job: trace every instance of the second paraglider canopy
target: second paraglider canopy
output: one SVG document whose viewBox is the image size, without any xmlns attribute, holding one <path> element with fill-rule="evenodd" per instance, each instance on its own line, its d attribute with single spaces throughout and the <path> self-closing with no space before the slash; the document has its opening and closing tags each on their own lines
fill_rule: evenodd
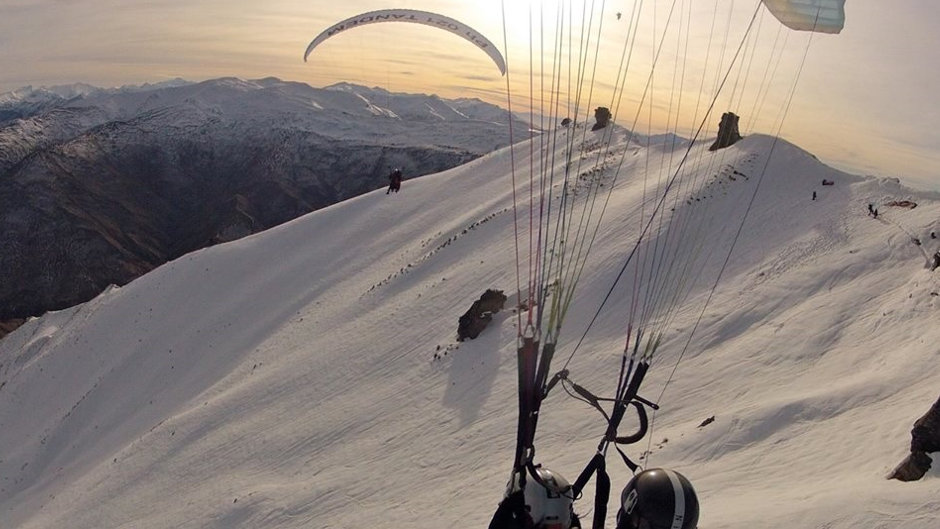
<svg viewBox="0 0 940 529">
<path fill-rule="evenodd" d="M 822 33 L 839 33 L 843 28 L 845 19 L 844 8 L 845 0 L 763 0 L 764 4 L 773 15 L 783 24 L 791 29 L 803 31 L 810 31 Z"/>
<path fill-rule="evenodd" d="M 338 22 L 320 33 L 309 44 L 303 57 L 306 62 L 312 51 L 320 44 L 331 37 L 348 30 L 370 24 L 390 22 L 404 22 L 429 26 L 450 32 L 462 38 L 476 46 L 489 56 L 496 65 L 502 75 L 506 74 L 506 64 L 502 55 L 494 44 L 480 33 L 464 23 L 450 17 L 431 12 L 407 9 L 388 9 L 363 13 Z"/>
</svg>

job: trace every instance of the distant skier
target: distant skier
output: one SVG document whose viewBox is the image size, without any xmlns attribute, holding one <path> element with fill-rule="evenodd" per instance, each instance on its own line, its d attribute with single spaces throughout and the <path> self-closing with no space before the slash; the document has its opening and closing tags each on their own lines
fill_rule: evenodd
<svg viewBox="0 0 940 529">
<path fill-rule="evenodd" d="M 388 177 L 389 181 L 389 187 L 386 194 L 388 194 L 394 191 L 394 192 L 398 193 L 400 189 L 403 178 L 401 170 L 397 168 L 390 173 Z"/>
<path fill-rule="evenodd" d="M 812 200 L 815 201 L 817 197 L 817 195 L 816 191 L 813 191 L 812 196 Z"/>
<path fill-rule="evenodd" d="M 869 203 L 868 206 L 868 214 L 869 216 L 873 216 L 874 214 L 873 204 Z"/>
<path fill-rule="evenodd" d="M 873 211 L 873 216 L 876 220 L 878 217 L 878 210 L 876 207 Z"/>
</svg>

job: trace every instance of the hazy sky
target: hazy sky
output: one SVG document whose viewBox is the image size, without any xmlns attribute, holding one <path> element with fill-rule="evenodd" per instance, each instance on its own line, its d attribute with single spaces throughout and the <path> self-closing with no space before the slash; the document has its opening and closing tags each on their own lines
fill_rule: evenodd
<svg viewBox="0 0 940 529">
<path fill-rule="evenodd" d="M 116 86 L 181 78 L 196 81 L 229 75 L 248 79 L 272 76 L 322 87 L 343 80 L 400 91 L 435 93 L 445 97 L 471 96 L 506 105 L 506 81 L 482 52 L 447 32 L 410 24 L 377 24 L 341 34 L 322 44 L 305 64 L 302 53 L 312 38 L 335 21 L 369 10 L 397 7 L 435 11 L 465 21 L 507 52 L 512 94 L 526 93 L 529 88 L 529 45 L 534 45 L 538 70 L 539 42 L 549 42 L 557 24 L 551 19 L 558 1 L 494 0 L 457 1 L 453 0 L 347 0 L 343 2 L 308 0 L 1 0 L 0 9 L 0 90 L 83 82 L 99 86 Z M 898 177 L 912 185 L 940 190 L 940 31 L 940 11 L 935 0 L 846 0 L 846 27 L 840 35 L 780 34 L 770 17 L 761 17 L 753 38 L 764 42 L 768 55 L 741 59 L 755 94 L 764 69 L 775 73 L 768 108 L 780 108 L 799 68 L 800 60 L 809 43 L 809 53 L 780 133 L 830 164 L 856 173 Z M 719 19 L 720 32 L 693 21 L 687 41 L 674 43 L 691 64 L 711 61 L 713 72 L 718 59 L 703 55 L 707 43 L 726 39 L 724 62 L 734 53 L 757 0 L 681 0 L 676 3 L 680 12 L 695 12 L 694 21 Z M 633 0 L 595 0 L 596 23 L 605 23 L 592 106 L 612 101 L 609 86 L 613 86 Z M 656 17 L 647 17 L 638 34 L 632 81 L 628 80 L 625 100 L 638 101 L 650 64 L 657 21 L 660 34 L 672 2 L 646 0 L 644 8 L 649 15 L 656 3 Z M 664 131 L 665 108 L 696 97 L 689 89 L 695 75 L 692 67 L 683 71 L 685 90 L 669 89 L 669 79 L 647 97 L 655 110 L 638 121 Z M 763 110 L 769 117 L 747 126 L 760 99 L 740 94 L 736 110 L 742 117 L 743 132 L 776 132 L 778 111 Z M 672 79 L 681 74 L 664 53 L 656 72 Z M 772 42 L 785 42 L 779 68 L 770 69 Z M 628 126 L 634 121 L 634 110 L 623 110 L 617 121 Z M 504 47 L 502 11 L 506 12 L 508 50 Z M 687 132 L 697 118 L 688 113 L 686 128 Z M 530 19 L 535 29 L 530 39 Z"/>
</svg>

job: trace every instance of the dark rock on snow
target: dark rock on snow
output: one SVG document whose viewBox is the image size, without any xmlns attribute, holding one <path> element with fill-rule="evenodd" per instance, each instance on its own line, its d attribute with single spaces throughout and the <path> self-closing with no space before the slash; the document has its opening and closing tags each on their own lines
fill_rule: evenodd
<svg viewBox="0 0 940 529">
<path fill-rule="evenodd" d="M 739 132 L 739 116 L 731 112 L 725 112 L 722 116 L 719 128 L 718 137 L 709 149 L 711 152 L 734 144 L 742 138 Z"/>
<path fill-rule="evenodd" d="M 507 298 L 501 290 L 487 289 L 479 300 L 473 302 L 469 310 L 458 319 L 458 341 L 462 341 L 468 338 L 473 339 L 477 337 L 492 319 L 492 314 L 498 313 L 502 309 Z"/>
<path fill-rule="evenodd" d="M 608 108 L 604 107 L 599 107 L 595 109 L 594 117 L 596 121 L 591 130 L 594 131 L 604 128 L 608 125 L 610 121 L 612 116 L 611 112 Z"/>
<path fill-rule="evenodd" d="M 913 481 L 921 479 L 931 467 L 932 460 L 928 453 L 940 452 L 940 397 L 929 410 L 929 411 L 915 422 L 911 433 L 912 439 L 910 448 L 912 452 L 895 469 L 888 479 L 897 479 L 903 481 Z"/>
</svg>

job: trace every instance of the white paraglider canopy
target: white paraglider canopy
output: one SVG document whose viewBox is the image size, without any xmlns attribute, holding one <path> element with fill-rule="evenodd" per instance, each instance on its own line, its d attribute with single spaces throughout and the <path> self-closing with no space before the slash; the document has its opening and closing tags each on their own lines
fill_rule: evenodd
<svg viewBox="0 0 940 529">
<path fill-rule="evenodd" d="M 448 31 L 472 43 L 486 53 L 493 61 L 500 70 L 501 76 L 506 74 L 506 65 L 503 56 L 492 42 L 481 34 L 467 25 L 450 17 L 425 11 L 406 9 L 387 9 L 364 13 L 348 18 L 337 23 L 320 33 L 308 46 L 304 55 L 305 62 L 314 48 L 327 39 L 346 30 L 369 24 L 388 22 L 407 22 L 425 25 Z"/>
<path fill-rule="evenodd" d="M 844 8 L 845 0 L 763 0 L 764 4 L 772 14 L 786 26 L 795 30 L 835 34 L 840 33 L 844 25 L 845 17 Z"/>
</svg>

